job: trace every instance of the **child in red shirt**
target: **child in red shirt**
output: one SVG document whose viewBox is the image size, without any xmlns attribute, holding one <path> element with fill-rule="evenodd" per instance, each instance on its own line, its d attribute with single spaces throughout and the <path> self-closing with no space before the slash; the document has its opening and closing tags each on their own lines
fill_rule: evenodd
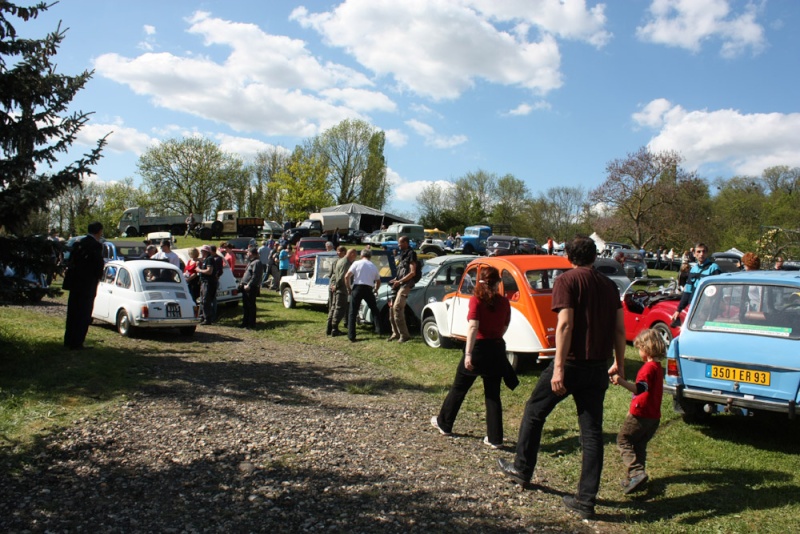
<svg viewBox="0 0 800 534">
<path fill-rule="evenodd" d="M 617 438 L 617 445 L 622 457 L 622 461 L 627 469 L 627 477 L 621 482 L 625 495 L 642 488 L 649 477 L 645 471 L 646 457 L 646 446 L 655 433 L 660 423 L 664 373 L 661 365 L 658 361 L 666 356 L 666 344 L 661 336 L 653 330 L 649 329 L 641 332 L 635 339 L 633 343 L 645 363 L 637 374 L 634 384 L 615 374 L 611 379 L 614 384 L 624 387 L 633 393 L 630 409 Z"/>
</svg>

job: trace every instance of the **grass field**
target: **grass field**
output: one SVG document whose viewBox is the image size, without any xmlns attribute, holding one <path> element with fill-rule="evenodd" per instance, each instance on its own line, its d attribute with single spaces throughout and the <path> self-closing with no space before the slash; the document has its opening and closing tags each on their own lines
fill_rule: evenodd
<svg viewBox="0 0 800 534">
<path fill-rule="evenodd" d="M 631 396 L 623 389 L 611 386 L 606 397 L 605 440 L 605 466 L 600 496 L 602 504 L 624 511 L 626 521 L 611 528 L 631 532 L 795 532 L 800 512 L 800 423 L 777 416 L 741 418 L 721 415 L 702 425 L 687 425 L 673 412 L 670 399 L 664 398 L 662 425 L 649 447 L 648 468 L 651 480 L 648 492 L 632 499 L 622 495 L 618 482 L 623 475 L 615 443 L 616 434 L 626 414 Z M 144 338 L 132 345 L 109 328 L 91 328 L 89 336 L 100 348 L 85 352 L 62 351 L 63 319 L 24 309 L 0 307 L 0 455 L 22 455 L 35 449 L 40 436 L 88 414 L 101 414 L 108 405 L 120 402 L 154 377 L 142 370 L 142 359 L 159 353 L 161 346 Z M 324 334 L 324 309 L 301 305 L 291 310 L 284 309 L 277 294 L 269 292 L 259 300 L 260 329 L 253 334 L 289 344 L 298 342 L 336 347 L 385 372 L 386 380 L 429 393 L 432 406 L 443 400 L 460 357 L 460 349 L 428 349 L 419 338 L 405 345 L 390 344 L 364 329 L 358 334 L 367 340 L 354 346 L 344 338 L 327 338 Z M 556 408 L 545 428 L 540 464 L 551 484 L 569 488 L 576 485 L 580 467 L 580 450 L 574 404 L 568 399 Z M 515 441 L 517 427 L 526 400 L 541 370 L 531 365 L 521 376 L 521 385 L 513 392 L 503 388 L 506 440 Z M 484 419 L 482 391 L 478 382 L 466 399 L 460 418 Z M 383 394 L 386 385 L 378 382 L 352 386 L 352 394 Z M 627 374 L 633 377 L 640 364 L 633 348 L 628 347 Z M 220 324 L 232 326 L 238 322 L 238 311 L 227 310 Z M 189 239 L 179 241 L 181 247 L 195 245 Z"/>
</svg>

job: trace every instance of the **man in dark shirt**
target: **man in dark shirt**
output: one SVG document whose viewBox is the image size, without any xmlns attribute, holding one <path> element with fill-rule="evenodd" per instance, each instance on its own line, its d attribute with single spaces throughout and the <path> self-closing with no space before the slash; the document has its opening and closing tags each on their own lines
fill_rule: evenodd
<svg viewBox="0 0 800 534">
<path fill-rule="evenodd" d="M 217 265 L 210 245 L 203 245 L 200 250 L 201 256 L 201 261 L 197 271 L 200 277 L 201 287 L 200 293 L 201 303 L 201 314 L 202 322 L 199 324 L 208 325 L 212 324 L 214 316 L 214 307 L 218 285 L 217 270 Z"/>
<path fill-rule="evenodd" d="M 592 517 L 600 481 L 603 463 L 603 438 L 602 433 L 603 403 L 610 376 L 618 374 L 624 378 L 625 331 L 623 314 L 618 290 L 611 280 L 594 269 L 592 265 L 596 257 L 595 242 L 586 236 L 577 236 L 567 247 L 567 254 L 574 268 L 556 278 L 553 288 L 552 308 L 558 315 L 555 359 L 542 374 L 526 405 L 520 428 L 515 459 L 513 463 L 499 459 L 498 464 L 503 473 L 522 485 L 527 485 L 532 478 L 537 460 L 543 427 L 547 417 L 559 402 L 572 394 L 577 408 L 583 454 L 581 474 L 576 496 L 567 495 L 563 498 L 565 506 L 585 519 Z M 606 370 L 612 352 L 615 357 L 614 363 Z"/>
<path fill-rule="evenodd" d="M 242 294 L 243 311 L 243 315 L 241 327 L 247 329 L 255 328 L 256 322 L 256 311 L 257 309 L 256 300 L 260 292 L 260 288 L 263 277 L 263 264 L 261 263 L 258 251 L 255 247 L 249 247 L 247 255 L 248 263 L 247 267 L 241 279 L 240 290 Z"/>
<path fill-rule="evenodd" d="M 103 236 L 103 225 L 99 222 L 94 222 L 88 225 L 88 234 L 76 242 L 71 253 L 69 266 L 63 284 L 63 288 L 69 291 L 69 295 L 64 340 L 64 346 L 70 350 L 78 350 L 92 347 L 85 347 L 84 343 L 91 320 L 92 311 L 98 283 L 102 276 L 104 265 L 100 240 Z"/>
</svg>

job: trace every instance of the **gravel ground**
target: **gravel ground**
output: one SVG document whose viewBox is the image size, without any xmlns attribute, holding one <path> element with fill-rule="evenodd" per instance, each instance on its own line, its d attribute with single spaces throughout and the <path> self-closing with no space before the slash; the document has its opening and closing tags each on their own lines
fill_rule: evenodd
<svg viewBox="0 0 800 534">
<path fill-rule="evenodd" d="M 134 371 L 153 381 L 104 416 L 82 419 L 45 439 L 23 469 L 10 469 L 12 459 L 0 452 L 0 531 L 5 532 L 374 532 L 591 532 L 620 530 L 621 525 L 601 520 L 586 522 L 569 515 L 560 503 L 564 488 L 524 491 L 499 477 L 495 467 L 496 458 L 512 458 L 511 450 L 494 451 L 483 445 L 483 416 L 462 414 L 465 433 L 452 439 L 441 436 L 428 424 L 439 402 L 412 385 L 401 383 L 341 352 L 303 343 L 279 344 L 251 333 L 218 326 L 200 328 L 193 342 L 168 345 Z M 63 313 L 63 308 L 43 306 L 42 313 Z"/>
</svg>

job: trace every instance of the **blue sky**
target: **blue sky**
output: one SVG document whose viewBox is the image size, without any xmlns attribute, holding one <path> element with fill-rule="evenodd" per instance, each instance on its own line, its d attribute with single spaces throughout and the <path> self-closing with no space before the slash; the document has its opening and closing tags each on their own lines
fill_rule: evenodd
<svg viewBox="0 0 800 534">
<path fill-rule="evenodd" d="M 36 22 L 15 24 L 23 34 L 36 37 L 62 23 L 70 30 L 56 59 L 61 74 L 95 69 L 94 77 L 74 101 L 76 109 L 95 112 L 76 144 L 80 150 L 113 130 L 95 179 L 112 182 L 129 176 L 139 183 L 135 162 L 147 147 L 169 138 L 200 134 L 247 161 L 257 152 L 276 145 L 288 149 L 346 118 L 362 118 L 387 133 L 386 157 L 393 189 L 390 211 L 415 215 L 414 199 L 427 183 L 451 180 L 478 169 L 522 179 L 534 195 L 556 186 L 582 186 L 588 191 L 603 182 L 606 163 L 648 145 L 653 150 L 677 150 L 685 159 L 684 166 L 709 179 L 758 173 L 772 165 L 799 166 L 800 3 L 793 0 L 605 0 L 363 0 L 290 2 L 281 0 L 162 1 L 62 0 Z"/>
</svg>

